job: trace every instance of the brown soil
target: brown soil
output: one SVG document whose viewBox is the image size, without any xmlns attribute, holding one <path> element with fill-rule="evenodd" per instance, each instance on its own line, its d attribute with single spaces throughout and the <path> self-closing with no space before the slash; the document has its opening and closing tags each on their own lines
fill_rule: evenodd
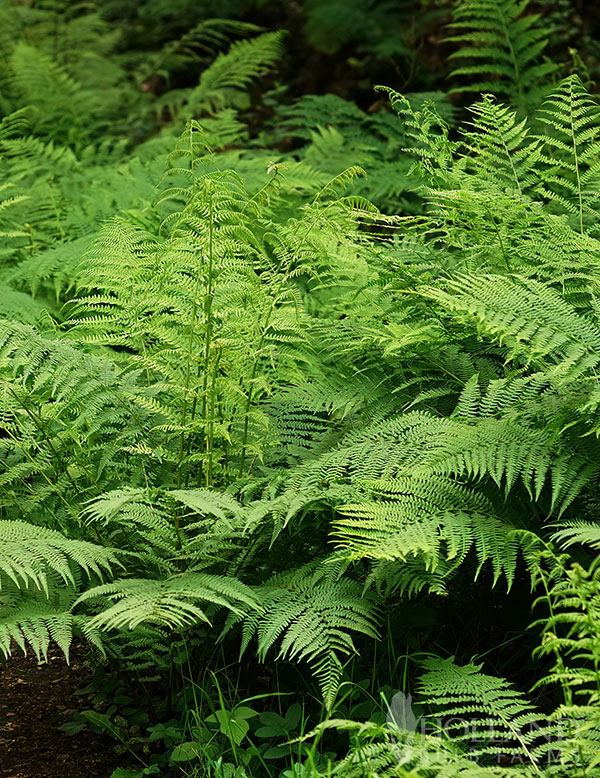
<svg viewBox="0 0 600 778">
<path fill-rule="evenodd" d="M 68 666 L 59 650 L 50 652 L 48 664 L 39 665 L 35 657 L 13 656 L 0 671 L 0 778 L 108 778 L 123 759 L 114 754 L 113 743 L 100 736 L 85 730 L 74 736 L 66 736 L 58 727 L 70 719 L 75 711 L 92 707 L 85 699 L 74 694 L 90 675 L 82 661 L 81 653 L 76 651 Z"/>
</svg>

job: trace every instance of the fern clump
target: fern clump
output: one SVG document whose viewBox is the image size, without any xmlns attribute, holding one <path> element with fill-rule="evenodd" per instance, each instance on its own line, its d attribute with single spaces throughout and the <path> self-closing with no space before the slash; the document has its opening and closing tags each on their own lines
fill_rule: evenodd
<svg viewBox="0 0 600 778">
<path fill-rule="evenodd" d="M 592 777 L 598 773 L 599 604 L 598 531 L 600 305 L 598 298 L 598 111 L 594 97 L 576 74 L 554 83 L 560 69 L 544 57 L 553 29 L 522 0 L 467 0 L 455 4 L 451 21 L 455 91 L 477 93 L 470 109 L 453 105 L 421 71 L 408 42 L 416 35 L 424 52 L 442 21 L 435 6 L 409 31 L 405 10 L 377 2 L 347 8 L 330 35 L 340 4 L 305 2 L 290 35 L 257 26 L 238 9 L 229 20 L 210 18 L 206 7 L 146 2 L 130 11 L 120 32 L 112 20 L 121 5 L 112 1 L 56 13 L 45 3 L 8 3 L 15 36 L 0 34 L 3 68 L 0 128 L 0 463 L 0 651 L 7 657 L 16 647 L 45 658 L 52 640 L 68 655 L 74 635 L 91 643 L 107 675 L 118 669 L 145 702 L 131 746 L 144 763 L 144 774 L 184 769 L 221 778 L 259 776 Z M 371 106 L 330 94 L 295 96 L 272 77 L 305 31 L 318 57 L 343 51 L 363 30 L 375 51 L 421 90 L 404 95 L 389 86 Z M 143 14 L 163 20 L 153 39 L 144 38 Z M 113 711 L 89 719 L 117 731 Z M 66 43 L 86 42 L 81 64 Z M 289 694 L 298 708 L 273 713 Z M 391 716 L 400 689 L 403 720 Z M 357 52 L 342 55 L 358 73 Z"/>
</svg>

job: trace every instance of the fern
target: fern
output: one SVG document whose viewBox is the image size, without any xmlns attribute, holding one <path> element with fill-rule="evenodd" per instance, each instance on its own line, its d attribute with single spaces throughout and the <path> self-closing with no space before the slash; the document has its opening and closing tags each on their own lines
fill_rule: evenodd
<svg viewBox="0 0 600 778">
<path fill-rule="evenodd" d="M 405 562 L 411 557 L 423 558 L 425 570 L 431 573 L 444 566 L 439 563 L 446 559 L 451 564 L 444 574 L 449 574 L 453 566 L 463 562 L 473 547 L 478 560 L 478 570 L 488 562 L 493 568 L 495 582 L 503 573 L 509 585 L 514 577 L 517 560 L 518 543 L 511 535 L 511 526 L 496 516 L 490 505 L 456 484 L 437 478 L 434 486 L 416 477 L 396 480 L 372 485 L 385 497 L 380 501 L 355 505 L 344 505 L 338 508 L 343 517 L 334 523 L 334 536 L 352 558 Z M 391 572 L 388 564 L 387 575 Z"/>
<path fill-rule="evenodd" d="M 232 36 L 259 31 L 247 24 L 206 19 L 199 7 L 181 15 L 163 3 L 145 3 L 123 22 L 124 47 L 110 13 L 23 5 L 11 17 L 16 38 L 0 33 L 3 66 L 0 135 L 1 196 L 0 427 L 0 536 L 0 651 L 31 647 L 43 659 L 53 639 L 66 654 L 73 634 L 82 634 L 135 679 L 147 679 L 161 715 L 213 695 L 204 674 L 222 682 L 221 663 L 234 644 L 268 662 L 299 663 L 297 694 L 312 689 L 306 667 L 317 682 L 328 715 L 355 715 L 362 677 L 397 682 L 400 650 L 417 656 L 461 629 L 455 615 L 471 590 L 504 582 L 516 598 L 530 581 L 552 612 L 544 622 L 542 656 L 555 662 L 539 685 L 564 691 L 546 726 L 521 692 L 475 665 L 430 659 L 420 685 L 407 658 L 402 688 L 420 688 L 433 717 L 467 719 L 479 743 L 452 729 L 447 740 L 369 725 L 341 725 L 354 736 L 347 758 L 329 769 L 332 775 L 525 776 L 568 773 L 593 760 L 597 731 L 597 571 L 585 554 L 597 547 L 598 361 L 597 109 L 575 76 L 564 81 L 537 115 L 523 113 L 554 73 L 542 57 L 549 30 L 520 2 L 474 0 L 457 6 L 454 36 L 472 88 L 510 98 L 513 108 L 484 93 L 461 128 L 440 92 L 388 93 L 398 118 L 378 101 L 368 113 L 334 95 L 307 96 L 291 107 L 273 109 L 282 87 L 257 97 L 283 53 L 283 34 L 268 32 L 228 45 Z M 374 1 L 363 8 L 350 4 L 328 44 L 334 48 L 365 28 L 380 55 L 407 63 L 403 40 L 428 33 L 426 12 L 408 32 L 405 12 Z M 335 3 L 306 4 L 309 35 L 322 36 Z M 452 622 L 438 631 L 427 619 L 441 597 L 451 604 L 437 620 Z M 237 709 L 239 689 L 219 687 L 221 708 Z M 563 712 L 583 728 L 557 743 Z M 561 543 L 583 566 L 569 572 L 570 556 L 553 557 L 550 542 Z M 264 751 L 253 745 L 238 763 L 251 771 Z M 84 41 L 87 53 L 80 64 L 61 42 Z M 327 770 L 325 753 L 315 752 L 311 771 Z M 160 19 L 147 42 L 141 17 Z M 144 80 L 153 76 L 163 76 L 161 96 Z M 382 24 L 403 34 L 388 40 Z M 277 690 L 290 690 L 283 673 Z M 406 79 L 418 69 L 416 53 Z"/>
<path fill-rule="evenodd" d="M 263 659 L 276 642 L 281 642 L 279 657 L 286 659 L 307 662 L 317 678 L 327 707 L 332 707 L 339 684 L 342 670 L 342 660 L 356 651 L 349 631 L 355 631 L 371 637 L 376 637 L 376 613 L 371 602 L 360 595 L 360 586 L 353 581 L 341 579 L 339 565 L 332 560 L 320 568 L 314 563 L 291 573 L 276 576 L 257 591 L 264 612 L 252 613 L 245 618 L 241 650 L 242 654 L 256 634 L 259 656 Z M 232 617 L 225 628 L 226 632 L 240 617 Z"/>
<path fill-rule="evenodd" d="M 215 112 L 224 108 L 243 108 L 248 104 L 245 90 L 252 82 L 273 68 L 281 56 L 282 48 L 282 34 L 278 32 L 269 32 L 250 39 L 237 41 L 231 45 L 227 52 L 219 54 L 213 63 L 204 70 L 196 87 L 180 95 L 179 99 L 182 104 L 182 115 L 186 118 L 196 117 L 203 111 Z M 172 102 L 172 96 L 168 95 L 161 103 Z"/>
<path fill-rule="evenodd" d="M 455 87 L 453 91 L 492 92 L 497 95 L 506 95 L 522 110 L 529 104 L 538 102 L 540 92 L 557 69 L 556 63 L 541 61 L 543 52 L 552 34 L 552 29 L 542 23 L 540 14 L 527 13 L 529 0 L 461 0 L 454 9 L 452 22 L 453 34 L 447 40 L 459 45 L 459 50 L 450 54 L 450 59 L 459 59 L 460 63 L 451 73 L 454 78 L 467 76 L 471 84 Z"/>
<path fill-rule="evenodd" d="M 7 658 L 15 643 L 25 654 L 29 645 L 39 660 L 47 658 L 49 643 L 56 643 L 68 659 L 73 632 L 76 630 L 91 642 L 101 647 L 97 633 L 87 620 L 74 616 L 71 611 L 78 587 L 82 585 L 82 573 L 89 579 L 101 578 L 123 567 L 120 551 L 81 540 L 66 537 L 60 532 L 17 521 L 1 521 L 0 526 L 0 650 Z"/>
<path fill-rule="evenodd" d="M 464 721 L 449 725 L 449 735 L 456 744 L 464 743 L 472 757 L 485 760 L 498 754 L 520 756 L 535 768 L 538 775 L 542 774 L 537 764 L 536 739 L 553 735 L 551 730 L 546 730 L 540 720 L 540 715 L 524 697 L 503 680 L 479 672 L 481 666 L 472 665 L 458 666 L 451 660 L 427 660 L 424 665 L 427 672 L 420 678 L 419 691 L 426 703 L 442 710 L 444 716 L 470 719 L 469 732 L 463 733 Z M 482 744 L 469 743 L 471 739 Z"/>
<path fill-rule="evenodd" d="M 598 119 L 598 107 L 577 76 L 571 76 L 563 81 L 545 103 L 540 113 L 540 120 L 551 129 L 542 139 L 548 150 L 546 158 L 550 168 L 544 177 L 542 192 L 550 199 L 556 201 L 569 213 L 574 215 L 580 233 L 584 233 L 584 220 L 595 222 L 596 216 L 592 206 L 597 196 L 594 188 L 598 177 L 597 153 Z"/>
<path fill-rule="evenodd" d="M 259 604 L 248 588 L 233 578 L 213 576 L 203 573 L 188 572 L 162 580 L 139 579 L 129 578 L 94 587 L 82 594 L 75 604 L 96 600 L 112 603 L 89 621 L 92 628 L 115 629 L 135 629 L 145 624 L 180 629 L 200 622 L 211 623 L 206 610 L 198 606 L 198 602 L 225 607 L 234 612 L 239 611 L 241 606 L 257 608 Z"/>
<path fill-rule="evenodd" d="M 2 549 L 0 553 L 0 573 L 10 579 L 18 587 L 26 587 L 31 584 L 48 594 L 48 574 L 51 570 L 58 575 L 66 585 L 74 585 L 75 581 L 71 563 L 79 566 L 85 573 L 99 576 L 110 571 L 120 564 L 117 551 L 92 544 L 88 542 L 66 538 L 61 532 L 41 527 L 36 527 L 21 521 L 3 521 L 0 525 L 2 536 Z"/>
</svg>

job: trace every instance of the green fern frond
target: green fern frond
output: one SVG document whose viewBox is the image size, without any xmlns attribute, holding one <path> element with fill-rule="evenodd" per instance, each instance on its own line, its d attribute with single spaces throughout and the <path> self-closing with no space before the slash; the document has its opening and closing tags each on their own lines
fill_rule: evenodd
<svg viewBox="0 0 600 778">
<path fill-rule="evenodd" d="M 8 578 L 18 587 L 25 587 L 31 584 L 48 594 L 48 575 L 51 571 L 57 574 L 66 585 L 75 585 L 75 580 L 72 565 L 76 565 L 89 576 L 102 576 L 121 566 L 118 551 L 93 544 L 85 541 L 70 539 L 57 531 L 32 525 L 21 521 L 1 521 L 0 526 L 0 573 Z"/>
<path fill-rule="evenodd" d="M 565 549 L 579 544 L 588 546 L 594 549 L 600 549 L 600 526 L 583 521 L 572 521 L 567 521 L 561 522 L 560 529 L 553 534 L 553 540 Z"/>
<path fill-rule="evenodd" d="M 450 283 L 448 292 L 441 290 L 432 291 L 431 297 L 440 301 L 451 310 L 475 317 L 481 333 L 496 339 L 506 347 L 511 358 L 521 357 L 530 364 L 552 365 L 554 374 L 567 380 L 572 380 L 595 368 L 600 354 L 600 334 L 593 324 L 580 315 L 552 288 L 532 280 L 481 275 L 461 278 Z"/>
<path fill-rule="evenodd" d="M 419 693 L 427 705 L 432 706 L 441 716 L 451 718 L 447 731 L 454 744 L 462 746 L 471 758 L 486 761 L 500 755 L 520 758 L 531 765 L 537 774 L 541 776 L 542 772 L 536 750 L 536 741 L 555 735 L 552 726 L 544 723 L 542 717 L 526 699 L 523 694 L 517 691 L 505 680 L 481 673 L 481 665 L 458 665 L 452 660 L 429 659 L 423 662 L 426 672 L 419 680 Z M 465 719 L 470 723 L 467 729 L 464 725 Z"/>
<path fill-rule="evenodd" d="M 471 83 L 454 87 L 453 92 L 490 92 L 507 95 L 522 111 L 532 99 L 537 100 L 537 91 L 547 83 L 559 67 L 554 63 L 542 60 L 542 55 L 553 32 L 551 28 L 541 23 L 541 14 L 527 13 L 530 0 L 461 0 L 454 9 L 451 26 L 455 33 L 445 40 L 459 45 L 459 49 L 450 55 L 450 60 L 458 60 L 461 64 L 452 71 L 452 77 L 466 77 Z"/>
<path fill-rule="evenodd" d="M 211 623 L 205 609 L 197 603 L 207 604 L 212 607 L 224 607 L 235 613 L 240 613 L 243 607 L 253 610 L 260 608 L 260 603 L 251 589 L 233 578 L 193 572 L 187 572 L 164 579 L 121 579 L 109 584 L 105 584 L 89 589 L 80 596 L 75 605 L 90 601 L 109 605 L 91 618 L 89 626 L 106 630 L 119 629 L 135 629 L 142 625 L 152 625 L 180 630 L 198 623 Z"/>
<path fill-rule="evenodd" d="M 444 569 L 440 563 L 449 562 L 444 571 L 446 575 L 465 560 L 472 547 L 478 560 L 476 576 L 486 563 L 490 563 L 494 573 L 494 583 L 503 574 L 509 587 L 513 581 L 517 564 L 519 543 L 512 533 L 513 527 L 498 517 L 484 498 L 447 479 L 436 478 L 434 483 L 417 477 L 403 478 L 372 485 L 381 495 L 380 501 L 353 505 L 342 505 L 338 510 L 343 518 L 334 520 L 333 535 L 352 559 L 363 558 L 404 563 L 412 557 L 422 558 L 426 573 L 435 573 Z"/>
<path fill-rule="evenodd" d="M 339 565 L 314 563 L 295 571 L 278 575 L 255 591 L 261 603 L 261 611 L 249 614 L 244 619 L 241 653 L 243 653 L 255 635 L 258 639 L 258 653 L 263 660 L 268 652 L 276 643 L 280 644 L 279 657 L 287 659 L 307 662 L 317 678 L 327 706 L 332 707 L 341 676 L 342 660 L 356 651 L 350 633 L 356 632 L 376 638 L 376 612 L 373 602 L 362 594 L 360 585 L 351 580 L 340 577 Z M 233 616 L 225 627 L 225 632 L 241 619 Z"/>
<path fill-rule="evenodd" d="M 599 198 L 596 190 L 600 168 L 598 161 L 598 138 L 600 134 L 600 107 L 584 87 L 578 76 L 574 75 L 563 80 L 539 111 L 540 121 L 548 127 L 548 131 L 541 139 L 545 149 L 545 159 L 547 166 L 540 189 L 541 193 L 560 205 L 566 212 L 574 215 L 580 233 L 584 233 L 584 222 L 595 224 L 597 220 L 594 206 Z"/>
<path fill-rule="evenodd" d="M 273 68 L 281 56 L 283 37 L 282 32 L 268 32 L 251 39 L 234 42 L 227 53 L 220 54 L 216 59 L 202 74 L 198 86 L 190 92 L 185 110 L 187 116 L 197 115 L 201 110 L 229 107 L 239 107 L 245 103 L 245 91 L 249 84 Z"/>
</svg>

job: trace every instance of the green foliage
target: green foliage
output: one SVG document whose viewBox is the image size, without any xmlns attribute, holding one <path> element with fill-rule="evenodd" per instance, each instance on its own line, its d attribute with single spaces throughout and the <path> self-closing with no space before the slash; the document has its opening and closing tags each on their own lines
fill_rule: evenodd
<svg viewBox="0 0 600 778">
<path fill-rule="evenodd" d="M 555 62 L 543 61 L 542 55 L 553 33 L 552 28 L 544 24 L 542 14 L 528 12 L 529 0 L 460 0 L 453 11 L 452 25 L 453 35 L 446 40 L 459 45 L 459 49 L 450 55 L 451 60 L 459 59 L 460 63 L 452 72 L 453 77 L 468 77 L 471 83 L 456 87 L 454 91 L 488 92 L 508 98 L 522 110 L 538 103 L 540 96 L 540 88 L 545 89 L 549 78 L 559 68 Z"/>
<path fill-rule="evenodd" d="M 319 681 L 327 707 L 333 704 L 342 670 L 341 660 L 356 651 L 348 630 L 359 632 L 372 638 L 377 637 L 374 608 L 370 600 L 361 595 L 360 586 L 353 581 L 341 580 L 341 567 L 332 559 L 324 561 L 321 570 L 316 562 L 289 574 L 278 574 L 258 590 L 261 612 L 251 614 L 245 619 L 241 652 L 245 650 L 255 635 L 258 639 L 258 653 L 263 659 L 276 641 L 281 638 L 280 657 L 284 659 L 309 662 Z M 234 621 L 230 619 L 227 630 Z"/>
<path fill-rule="evenodd" d="M 150 703 L 122 718 L 113 707 L 83 717 L 139 756 L 142 774 L 188 770 L 221 778 L 325 776 L 597 776 L 600 593 L 598 528 L 600 304 L 598 297 L 598 108 L 577 75 L 552 84 L 557 67 L 543 58 L 551 31 L 525 2 L 468 2 L 453 10 L 457 90 L 484 92 L 464 117 L 419 75 L 421 91 L 406 95 L 386 87 L 392 110 L 379 101 L 366 111 L 334 94 L 306 95 L 291 105 L 271 74 L 298 41 L 252 23 L 235 1 L 225 21 L 187 3 L 98 3 L 96 8 L 14 2 L 6 5 L 15 34 L 1 37 L 0 216 L 0 650 L 7 656 L 15 645 L 44 659 L 52 640 L 67 654 L 74 634 L 94 644 L 109 677 L 116 666 Z M 360 34 L 378 61 L 412 63 L 407 84 L 418 70 L 410 39 L 439 23 L 438 4 L 427 2 L 414 30 L 405 30 L 407 9 L 374 2 L 347 6 L 333 37 L 328 31 L 340 12 L 336 3 L 306 3 L 297 24 L 323 52 L 340 52 Z M 514 630 L 532 659 L 532 689 L 523 690 L 519 660 L 499 661 L 512 638 L 484 615 L 481 640 L 468 620 L 474 594 L 536 613 L 530 639 Z M 384 726 L 389 699 L 397 688 L 414 693 L 423 732 Z M 286 715 L 266 699 L 295 695 Z M 67 44 L 82 42 L 81 62 Z M 321 718 L 310 746 L 305 733 Z M 143 18 L 161 21 L 150 34 Z"/>
</svg>

